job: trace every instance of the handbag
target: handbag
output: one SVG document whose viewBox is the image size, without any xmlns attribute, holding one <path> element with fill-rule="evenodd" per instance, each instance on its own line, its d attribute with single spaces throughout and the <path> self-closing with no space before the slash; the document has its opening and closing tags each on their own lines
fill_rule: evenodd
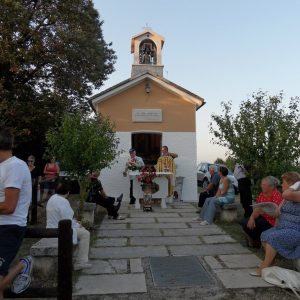
<svg viewBox="0 0 300 300">
<path fill-rule="evenodd" d="M 262 278 L 267 282 L 280 287 L 283 288 L 288 288 L 292 290 L 298 299 L 300 299 L 300 296 L 298 292 L 300 291 L 300 273 L 289 269 L 282 268 L 277 266 L 272 266 L 274 267 L 270 267 L 262 269 Z"/>
</svg>

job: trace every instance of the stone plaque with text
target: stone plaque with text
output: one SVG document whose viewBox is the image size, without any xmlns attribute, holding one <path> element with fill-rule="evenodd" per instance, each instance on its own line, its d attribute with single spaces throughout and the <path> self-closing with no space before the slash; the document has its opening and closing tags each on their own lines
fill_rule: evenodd
<svg viewBox="0 0 300 300">
<path fill-rule="evenodd" d="M 135 122 L 162 122 L 162 109 L 133 109 L 132 112 L 132 121 Z"/>
</svg>

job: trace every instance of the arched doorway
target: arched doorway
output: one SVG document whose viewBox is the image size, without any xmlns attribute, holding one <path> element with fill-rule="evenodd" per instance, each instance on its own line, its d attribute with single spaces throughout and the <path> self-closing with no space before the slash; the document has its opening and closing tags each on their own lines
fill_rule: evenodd
<svg viewBox="0 0 300 300">
<path fill-rule="evenodd" d="M 160 155 L 162 143 L 162 134 L 160 133 L 139 132 L 137 133 L 132 133 L 131 140 L 132 147 L 136 150 L 137 155 L 143 158 L 145 165 L 155 165 Z"/>
</svg>

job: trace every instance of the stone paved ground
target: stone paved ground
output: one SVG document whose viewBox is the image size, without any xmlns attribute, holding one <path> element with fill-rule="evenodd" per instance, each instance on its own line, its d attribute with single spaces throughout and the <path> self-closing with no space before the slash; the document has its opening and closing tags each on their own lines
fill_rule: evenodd
<svg viewBox="0 0 300 300">
<path fill-rule="evenodd" d="M 198 222 L 192 220 L 196 217 L 194 205 L 188 203 L 169 204 L 167 210 L 154 206 L 154 212 L 143 212 L 125 204 L 120 213 L 126 216 L 126 220 L 119 221 L 104 219 L 99 227 L 90 252 L 90 257 L 93 264 L 92 268 L 81 272 L 76 282 L 74 299 L 225 299 L 295 299 L 289 292 L 272 287 L 260 278 L 250 276 L 249 271 L 254 269 L 260 262 L 259 258 L 228 235 L 221 229 L 215 225 L 201 227 Z M 159 288 L 154 285 L 149 265 L 149 257 L 177 256 L 176 255 L 197 256 L 204 267 L 212 276 L 215 285 L 208 287 L 185 287 Z"/>
</svg>

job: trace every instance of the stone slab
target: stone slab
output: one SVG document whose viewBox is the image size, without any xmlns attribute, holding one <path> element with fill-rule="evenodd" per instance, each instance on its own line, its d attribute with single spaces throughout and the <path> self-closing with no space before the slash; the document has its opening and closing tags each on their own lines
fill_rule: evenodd
<svg viewBox="0 0 300 300">
<path fill-rule="evenodd" d="M 105 229 L 111 229 L 109 230 L 113 229 L 111 230 L 116 229 L 126 229 L 128 225 L 127 223 L 118 224 L 114 223 L 115 224 L 108 223 L 104 223 L 106 224 L 102 224 L 101 223 L 100 228 L 104 230 Z"/>
<path fill-rule="evenodd" d="M 37 243 L 33 244 L 30 250 L 30 254 L 33 256 L 57 256 L 58 254 L 58 238 L 41 238 Z"/>
<path fill-rule="evenodd" d="M 122 220 L 104 219 L 102 222 L 102 224 L 114 224 L 131 223 L 155 223 L 156 221 L 156 219 L 152 217 L 144 218 L 127 218 L 126 216 L 126 219 Z"/>
<path fill-rule="evenodd" d="M 180 223 L 185 222 L 183 223 L 190 222 L 194 222 L 192 217 L 188 218 L 184 217 L 170 218 L 162 218 L 158 217 L 156 218 L 158 222 L 166 223 L 168 222 L 172 223 L 177 222 L 182 222 Z"/>
<path fill-rule="evenodd" d="M 135 223 L 156 223 L 156 219 L 153 217 L 137 218 L 129 217 L 131 218 L 127 218 L 126 221 L 128 223 L 132 223 L 130 224 Z"/>
<path fill-rule="evenodd" d="M 86 275 L 80 276 L 75 286 L 75 290 L 74 295 L 95 295 L 114 294 L 143 293 L 147 292 L 145 276 L 143 273 L 139 273 L 135 274 L 131 274 L 109 275 Z"/>
<path fill-rule="evenodd" d="M 162 235 L 159 229 L 126 229 L 124 230 L 98 230 L 97 235 L 99 237 L 127 237 L 146 236 L 160 236 Z"/>
<path fill-rule="evenodd" d="M 99 247 L 116 246 L 114 247 L 122 246 L 126 246 L 127 244 L 127 238 L 98 238 L 93 244 L 94 247 Z"/>
<path fill-rule="evenodd" d="M 260 277 L 258 277 L 252 276 L 248 273 L 255 270 L 253 269 L 215 269 L 217 270 L 213 270 L 224 286 L 229 289 L 255 288 L 260 287 L 271 287 L 272 285 L 266 282 Z"/>
<path fill-rule="evenodd" d="M 163 229 L 167 228 L 172 229 L 179 229 L 188 228 L 188 225 L 184 223 L 158 223 L 146 224 L 142 223 L 144 224 L 130 224 L 130 229 Z"/>
<path fill-rule="evenodd" d="M 130 258 L 137 258 L 155 256 L 168 256 L 169 254 L 165 246 L 129 246 L 127 247 L 115 247 L 95 248 L 91 248 L 90 253 L 90 258 L 93 259 L 110 259 L 115 258 L 113 259 Z"/>
<path fill-rule="evenodd" d="M 114 270 L 115 270 L 116 273 L 127 273 L 128 269 L 127 264 L 127 259 L 119 259 L 115 260 L 109 260 L 109 262 Z"/>
<path fill-rule="evenodd" d="M 221 264 L 215 257 L 211 256 L 205 256 L 204 258 L 205 262 L 209 265 L 211 269 L 219 269 L 224 267 Z"/>
<path fill-rule="evenodd" d="M 201 237 L 204 242 L 208 244 L 212 244 L 229 243 L 236 243 L 236 241 L 228 235 L 214 235 L 210 236 L 203 236 Z"/>
<path fill-rule="evenodd" d="M 192 207 L 196 207 L 191 203 L 194 203 L 199 202 L 195 200 L 193 201 L 186 202 L 182 201 L 176 202 L 171 205 L 170 206 L 174 208 Z"/>
<path fill-rule="evenodd" d="M 163 212 L 157 212 L 159 213 L 153 212 L 148 212 L 134 213 L 130 213 L 130 218 L 146 218 L 150 217 L 155 218 L 153 217 L 167 218 L 171 218 L 180 217 L 178 213 L 175 213 L 174 211 L 172 212 L 167 213 Z"/>
<path fill-rule="evenodd" d="M 197 210 L 194 206 L 193 208 L 169 208 L 163 209 L 163 212 L 166 213 L 175 213 L 173 212 L 178 213 L 186 213 L 184 212 L 189 213 L 189 212 L 191 213 L 196 211 Z M 154 213 L 159 212 L 158 209 L 155 208 Z"/>
<path fill-rule="evenodd" d="M 144 271 L 142 265 L 142 260 L 139 258 L 135 259 L 130 259 L 130 269 L 131 273 L 142 273 Z"/>
<path fill-rule="evenodd" d="M 166 236 L 192 236 L 190 235 L 199 236 L 204 236 L 218 234 L 224 234 L 224 233 L 220 228 L 216 227 L 212 227 L 210 228 L 205 226 L 205 228 L 204 229 L 202 225 L 202 228 L 197 228 L 177 229 L 163 229 L 163 235 Z"/>
<path fill-rule="evenodd" d="M 174 236 L 170 237 L 134 237 L 129 239 L 129 244 L 132 245 L 138 245 L 136 246 L 143 245 L 181 245 L 198 244 L 202 244 L 202 243 L 198 237 L 194 236 Z"/>
<path fill-rule="evenodd" d="M 220 234 L 226 234 L 226 232 L 221 229 L 221 228 L 214 224 L 210 225 L 202 226 L 199 221 L 195 222 L 188 222 L 191 228 L 198 228 L 202 230 L 204 230 L 214 228 L 218 228 L 220 232 Z"/>
<path fill-rule="evenodd" d="M 92 267 L 88 269 L 83 269 L 82 272 L 84 274 L 94 275 L 97 274 L 112 274 L 127 273 L 127 261 L 128 260 L 125 259 L 121 260 L 107 260 L 109 261 L 103 260 L 91 260 L 90 262 L 92 263 Z"/>
<path fill-rule="evenodd" d="M 200 256 L 207 255 L 211 255 L 216 256 L 214 255 L 229 254 L 235 254 L 250 253 L 250 251 L 239 244 L 222 244 L 220 245 L 192 245 L 174 246 L 170 246 L 168 247 L 172 255 L 195 255 Z"/>
<path fill-rule="evenodd" d="M 198 216 L 195 212 L 196 210 L 192 211 L 186 212 L 181 212 L 179 213 L 181 217 L 196 218 Z"/>
<path fill-rule="evenodd" d="M 219 255 L 219 259 L 229 268 L 256 268 L 261 262 L 261 261 L 256 255 L 252 254 L 238 254 L 236 255 Z"/>
</svg>

